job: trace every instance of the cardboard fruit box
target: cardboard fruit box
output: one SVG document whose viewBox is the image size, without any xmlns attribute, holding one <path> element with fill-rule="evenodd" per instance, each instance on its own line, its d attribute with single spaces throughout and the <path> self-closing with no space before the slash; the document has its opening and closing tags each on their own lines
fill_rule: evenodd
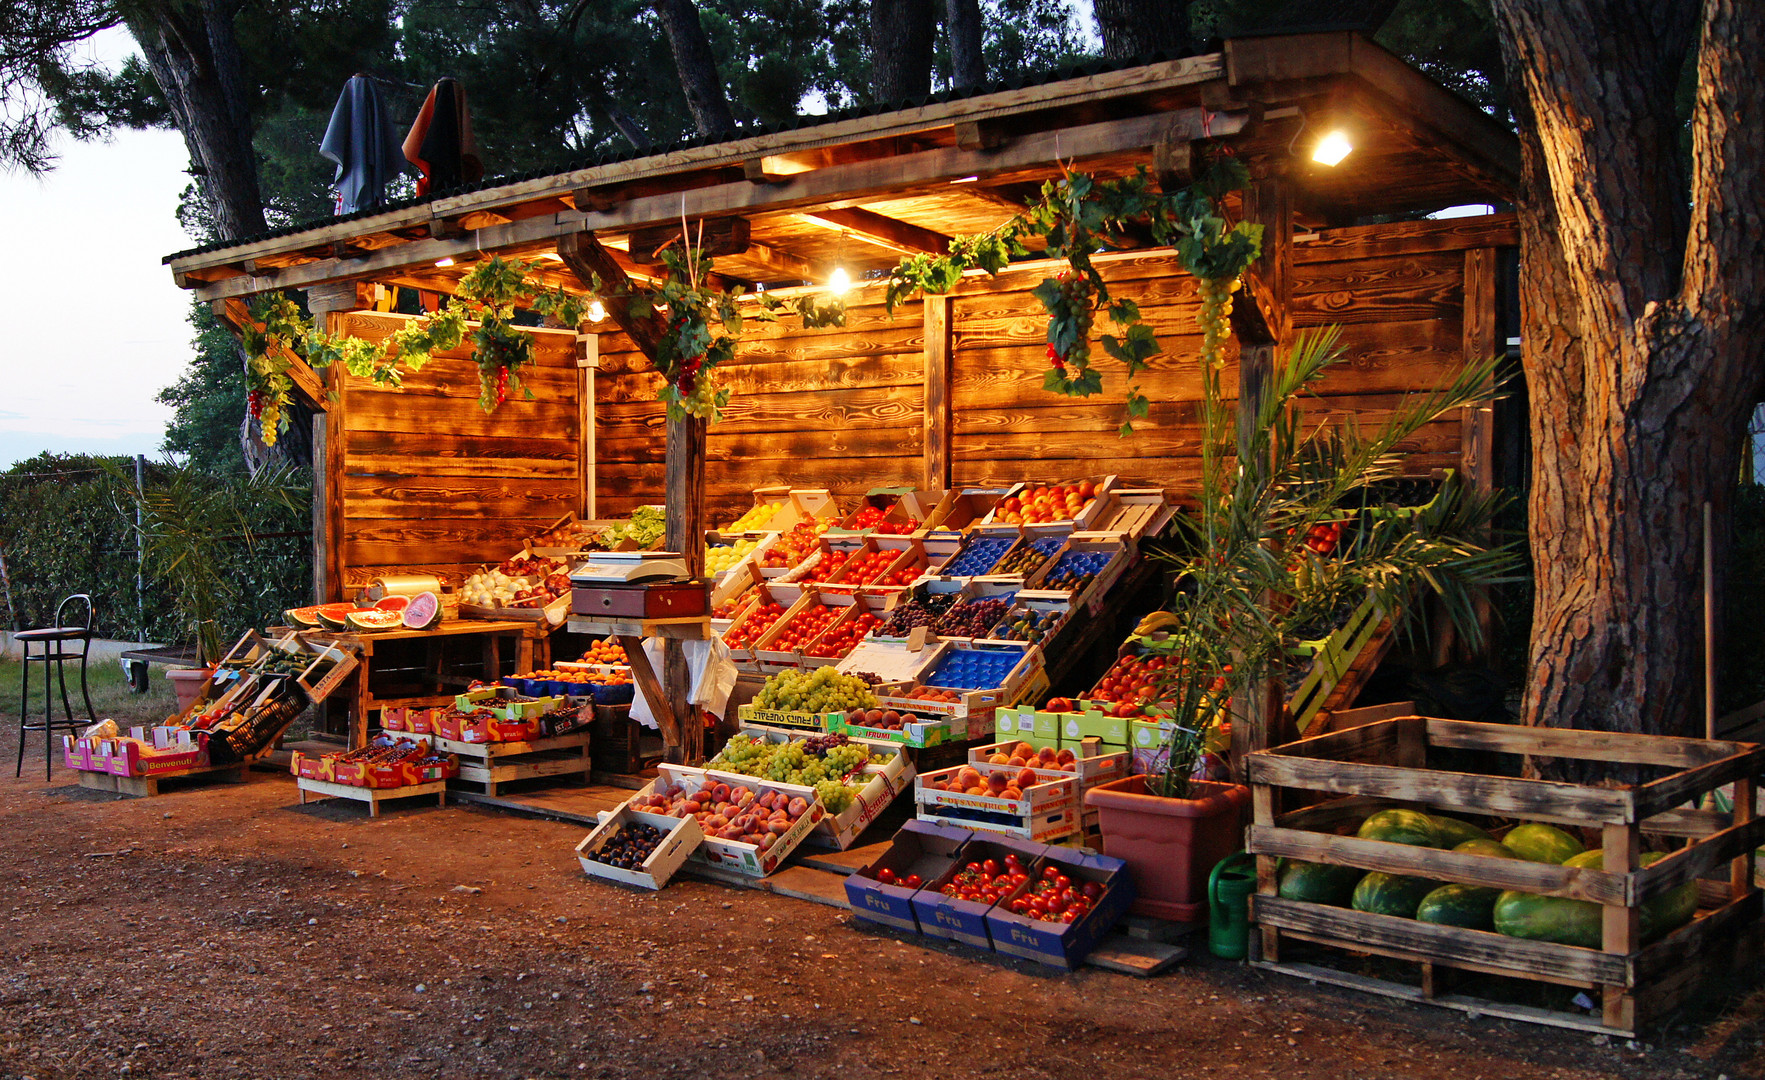
<svg viewBox="0 0 1765 1080">
<path fill-rule="evenodd" d="M 844 850 L 850 847 L 869 824 L 901 794 L 908 791 L 917 772 L 900 745 L 852 736 L 852 741 L 864 747 L 873 756 L 882 755 L 888 759 L 882 764 L 867 764 L 862 768 L 867 781 L 853 790 L 853 801 L 839 814 L 828 813 L 806 842 L 815 846 L 824 846 Z M 786 791 L 812 802 L 816 796 L 813 786 L 766 780 L 717 766 L 719 761 L 714 758 L 703 767 L 707 775 L 733 786 L 764 784 L 770 790 Z M 785 743 L 804 736 L 762 729 L 751 729 L 741 733 L 773 743 Z"/>
<path fill-rule="evenodd" d="M 1117 536 L 1136 544 L 1143 539 L 1160 535 L 1174 517 L 1176 510 L 1162 489 L 1132 489 L 1122 488 L 1110 491 L 1100 500 L 1101 506 L 1089 526 L 1090 532 Z"/>
<path fill-rule="evenodd" d="M 992 795 L 943 790 L 933 787 L 932 783 L 953 781 L 963 769 L 974 769 L 983 779 L 1000 772 L 1014 779 L 1023 769 L 982 763 L 954 767 L 920 775 L 915 783 L 915 800 L 922 818 L 931 818 L 977 830 L 1003 833 L 1041 842 L 1063 837 L 1076 829 L 1078 805 L 1078 782 L 1074 774 L 1036 774 L 1039 782 L 1021 791 L 1021 797 L 1012 799 Z"/>
<path fill-rule="evenodd" d="M 741 727 L 777 730 L 797 735 L 808 734 L 821 734 L 833 732 L 845 714 L 839 712 L 813 713 L 760 708 L 751 704 L 739 706 L 738 717 Z"/>
<path fill-rule="evenodd" d="M 776 602 L 786 610 L 758 639 L 741 646 L 728 645 L 732 661 L 741 669 L 751 672 L 759 672 L 759 662 L 756 651 L 760 643 L 782 624 L 815 601 L 814 597 L 800 590 L 787 590 L 784 586 L 762 585 L 758 602 L 749 606 L 724 634 L 726 641 L 755 621 L 760 608 Z"/>
<path fill-rule="evenodd" d="M 1026 766 L 1036 770 L 1039 776 L 1054 778 L 1069 776 L 1078 779 L 1080 793 L 1094 786 L 1120 779 L 1128 774 L 1130 755 L 1126 750 L 1113 750 L 1088 756 L 1078 755 L 1078 747 L 1071 747 L 1075 753 L 1074 769 L 1070 771 L 1059 769 L 1047 769 L 1037 766 Z M 969 752 L 969 763 L 977 765 L 989 762 L 990 758 L 1000 753 L 1008 753 L 1020 740 L 1007 740 L 992 744 L 971 748 Z"/>
<path fill-rule="evenodd" d="M 1006 854 L 1016 854 L 1028 870 L 1038 873 L 1042 856 L 1048 850 L 1044 844 L 990 835 L 976 835 L 972 833 L 961 849 L 961 858 L 953 860 L 945 871 L 911 896 L 911 905 L 916 922 L 922 934 L 959 941 L 982 949 L 992 948 L 985 918 L 991 906 L 983 903 L 961 900 L 939 892 L 967 863 L 995 859 L 1002 863 Z"/>
<path fill-rule="evenodd" d="M 928 883 L 946 876 L 961 859 L 964 847 L 973 836 L 971 830 L 911 819 L 895 835 L 889 847 L 873 861 L 845 878 L 845 892 L 854 917 L 911 932 L 920 931 L 912 901 L 914 896 Z M 922 879 L 920 889 L 880 881 L 877 874 L 886 869 L 900 881 L 915 873 Z"/>
<path fill-rule="evenodd" d="M 1038 487 L 1053 487 L 1089 482 L 1093 487 L 1093 496 L 1082 505 L 1074 516 L 1055 518 L 1053 523 L 1063 524 L 1082 529 L 1089 528 L 1101 512 L 1107 495 L 1119 483 L 1115 474 L 1080 478 L 1061 482 L 1037 481 L 1023 481 L 1009 488 L 989 513 L 983 523 L 989 525 L 999 523 L 1001 508 L 1008 499 L 1022 499 L 1028 491 Z"/>
<path fill-rule="evenodd" d="M 939 644 L 939 653 L 923 676 L 923 685 L 935 688 L 961 691 L 997 689 L 1003 693 L 1000 701 L 1010 700 L 1042 667 L 1042 652 L 1037 646 L 1014 643 L 988 645 L 969 642 L 945 640 Z M 963 676 L 958 669 L 973 667 L 978 664 L 998 672 L 995 676 L 986 680 L 997 685 L 964 685 L 975 680 L 974 676 Z"/>
<path fill-rule="evenodd" d="M 1050 561 L 1026 579 L 1024 587 L 1039 591 L 1064 591 L 1072 594 L 1074 611 L 1083 610 L 1094 616 L 1101 613 L 1104 599 L 1125 571 L 1129 563 L 1129 550 L 1122 541 L 1116 538 L 1094 534 L 1074 533 Z M 1083 587 L 1075 590 L 1056 583 L 1061 572 L 1074 561 L 1082 558 L 1102 562 L 1102 566 Z"/>
<path fill-rule="evenodd" d="M 706 863 L 716 868 L 755 877 L 763 877 L 772 874 L 827 816 L 825 808 L 811 793 L 809 809 L 763 853 L 757 845 L 708 836 L 689 854 L 689 861 Z M 643 789 L 624 805 L 637 805 L 634 800 L 654 794 L 657 784 L 664 782 L 689 794 L 698 790 L 708 783 L 728 783 L 708 776 L 703 769 L 661 763 L 657 779 Z M 744 776 L 744 785 L 760 793 L 787 790 L 778 785 Z"/>
<path fill-rule="evenodd" d="M 904 639 L 878 639 L 873 635 L 861 642 L 834 666 L 842 675 L 863 672 L 880 677 L 886 683 L 912 683 L 937 654 L 930 648 L 915 650 L 909 648 Z"/>
<path fill-rule="evenodd" d="M 963 534 L 981 523 L 1005 494 L 1006 488 L 971 487 L 947 491 L 928 520 L 930 526 L 925 534 L 929 537 L 960 538 Z"/>
<path fill-rule="evenodd" d="M 1035 882 L 1026 882 L 987 911 L 985 922 L 994 951 L 1070 970 L 1075 969 L 1121 917 L 1127 913 L 1135 897 L 1135 884 L 1123 860 L 1053 847 L 1046 849 L 1044 865 L 1055 865 L 1074 882 L 1096 882 L 1104 888 L 1093 909 L 1072 923 L 1040 921 L 1010 912 L 1010 904 Z"/>
<path fill-rule="evenodd" d="M 584 872 L 590 877 L 650 890 L 660 890 L 703 841 L 704 833 L 693 817 L 678 818 L 635 810 L 628 805 L 622 805 L 602 818 L 600 824 L 576 846 L 575 851 Z M 637 869 L 627 869 L 590 858 L 630 823 L 649 825 L 664 832 L 664 838 Z"/>
</svg>

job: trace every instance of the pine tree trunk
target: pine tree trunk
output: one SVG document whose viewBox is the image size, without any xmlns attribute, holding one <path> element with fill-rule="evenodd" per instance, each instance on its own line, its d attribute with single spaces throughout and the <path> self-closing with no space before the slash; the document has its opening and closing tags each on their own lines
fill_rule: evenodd
<svg viewBox="0 0 1765 1080">
<path fill-rule="evenodd" d="M 1093 10 L 1103 42 L 1104 56 L 1112 60 L 1132 59 L 1159 52 L 1175 56 L 1188 55 L 1194 51 L 1189 28 L 1189 0 L 1093 0 Z"/>
<path fill-rule="evenodd" d="M 681 85 L 699 136 L 712 139 L 725 139 L 735 134 L 735 123 L 707 36 L 700 21 L 698 9 L 691 0 L 654 0 L 653 5 L 669 43 Z"/>
<path fill-rule="evenodd" d="M 1659 734 L 1701 734 L 1701 506 L 1707 500 L 1726 508 L 1747 416 L 1765 388 L 1765 243 L 1757 216 L 1765 201 L 1765 121 L 1756 108 L 1765 92 L 1765 22 L 1746 0 L 1709 0 L 1703 23 L 1690 198 L 1679 162 L 1673 96 L 1682 58 L 1698 27 L 1696 5 L 1579 0 L 1496 0 L 1495 9 L 1522 132 L 1523 188 L 1521 200 L 1523 356 L 1531 401 L 1534 466 L 1530 530 L 1537 586 L 1524 717 L 1529 724 Z M 1540 773 L 1569 779 L 1638 778 L 1632 766 L 1533 762 Z"/>
<path fill-rule="evenodd" d="M 875 101 L 885 104 L 930 94 L 936 32 L 936 7 L 933 0 L 871 0 L 872 95 Z"/>
<path fill-rule="evenodd" d="M 233 20 L 237 5 L 226 0 L 201 0 L 191 3 L 161 2 L 127 7 L 126 24 L 142 50 L 147 66 L 164 94 L 190 154 L 192 168 L 219 239 L 238 239 L 267 230 L 257 176 L 248 98 Z"/>
<path fill-rule="evenodd" d="M 947 0 L 945 19 L 951 57 L 952 85 L 958 89 L 967 89 L 983 83 L 986 77 L 983 53 L 984 34 L 979 0 Z"/>
</svg>

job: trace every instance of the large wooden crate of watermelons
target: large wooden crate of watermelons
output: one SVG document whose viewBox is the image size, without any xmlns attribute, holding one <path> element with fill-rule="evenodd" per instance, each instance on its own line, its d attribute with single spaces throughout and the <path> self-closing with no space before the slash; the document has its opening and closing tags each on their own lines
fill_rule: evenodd
<svg viewBox="0 0 1765 1080">
<path fill-rule="evenodd" d="M 1387 719 L 1245 755 L 1255 814 L 1246 848 L 1258 858 L 1258 889 L 1250 899 L 1253 964 L 1313 979 L 1489 1016 L 1628 1035 L 1675 1008 L 1704 977 L 1753 960 L 1762 903 L 1753 879 L 1753 852 L 1765 839 L 1765 819 L 1753 816 L 1753 780 L 1765 767 L 1765 748 L 1757 744 L 1472 723 L 1411 716 Z M 1524 758 L 1629 764 L 1642 770 L 1636 784 L 1616 787 L 1527 778 L 1519 775 Z M 1730 784 L 1735 811 L 1702 810 L 1706 795 Z"/>
</svg>

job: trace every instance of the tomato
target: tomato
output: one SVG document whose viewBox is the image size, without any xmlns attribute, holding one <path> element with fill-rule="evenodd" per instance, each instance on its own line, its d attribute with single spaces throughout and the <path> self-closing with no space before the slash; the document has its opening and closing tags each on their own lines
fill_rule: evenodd
<svg viewBox="0 0 1765 1080">
<path fill-rule="evenodd" d="M 911 889 L 920 889 L 923 885 L 923 879 L 919 874 L 915 873 L 907 876 L 902 882 L 905 887 Z"/>
<path fill-rule="evenodd" d="M 1000 864 L 996 859 L 987 858 L 982 865 L 983 872 L 992 877 L 998 876 L 1000 872 Z"/>
<path fill-rule="evenodd" d="M 1061 921 L 1067 924 L 1071 924 L 1085 913 L 1077 909 L 1070 909 L 1061 914 Z"/>
<path fill-rule="evenodd" d="M 1103 888 L 1101 884 L 1093 881 L 1089 882 L 1085 882 L 1080 890 L 1083 897 L 1087 900 L 1093 901 L 1099 897 L 1103 892 Z"/>
<path fill-rule="evenodd" d="M 894 885 L 897 879 L 894 871 L 887 868 L 883 868 L 877 872 L 877 880 L 882 884 Z"/>
</svg>

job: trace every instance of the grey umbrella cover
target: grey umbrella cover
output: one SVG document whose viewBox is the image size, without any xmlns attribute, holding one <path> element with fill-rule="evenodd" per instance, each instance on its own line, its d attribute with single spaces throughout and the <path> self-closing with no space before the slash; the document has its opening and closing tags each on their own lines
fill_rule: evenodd
<svg viewBox="0 0 1765 1080">
<path fill-rule="evenodd" d="M 405 164 L 400 141 L 373 80 L 357 74 L 348 80 L 337 102 L 320 146 L 321 155 L 339 165 L 334 182 L 340 193 L 339 214 L 346 214 L 376 206 L 384 202 L 386 184 L 401 172 Z"/>
</svg>

